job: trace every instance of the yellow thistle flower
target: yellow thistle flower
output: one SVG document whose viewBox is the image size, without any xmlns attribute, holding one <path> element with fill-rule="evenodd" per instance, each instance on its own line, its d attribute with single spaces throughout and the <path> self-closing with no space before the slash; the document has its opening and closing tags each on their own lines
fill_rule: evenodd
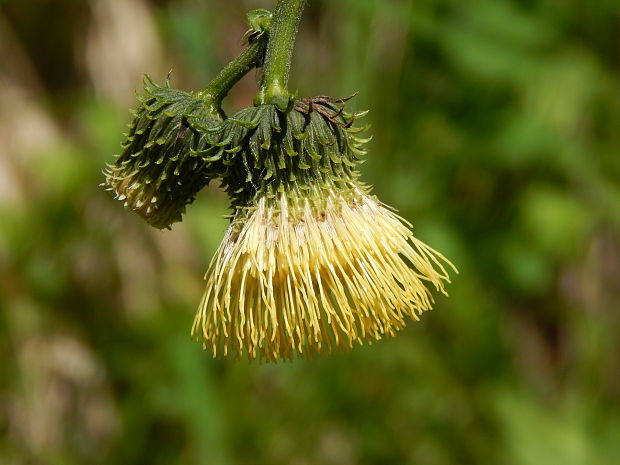
<svg viewBox="0 0 620 465">
<path fill-rule="evenodd" d="M 413 236 L 409 224 L 358 186 L 352 186 L 348 193 L 333 187 L 308 198 L 307 193 L 298 197 L 283 194 L 272 200 L 262 197 L 251 212 L 244 212 L 234 219 L 206 275 L 207 288 L 194 323 L 193 332 L 202 336 L 205 344 L 216 355 L 239 357 L 245 352 L 252 358 L 273 361 L 342 349 L 348 349 L 358 342 L 378 340 L 385 336 L 392 336 L 406 325 L 406 318 L 417 320 L 422 312 L 431 308 L 433 298 L 426 283 L 444 293 L 444 281 L 450 282 L 442 261 L 452 266 L 443 256 Z"/>
<path fill-rule="evenodd" d="M 221 244 L 206 273 L 206 289 L 191 331 L 216 356 L 274 361 L 331 352 L 335 349 L 350 349 L 355 343 L 371 342 L 396 333 L 405 326 L 407 319 L 417 320 L 422 312 L 431 308 L 433 298 L 427 284 L 443 293 L 449 277 L 444 264 L 456 269 L 447 259 L 412 235 L 411 225 L 369 193 L 369 189 L 356 180 L 354 157 L 363 141 L 354 137 L 356 130 L 346 131 L 350 121 L 334 110 L 331 116 L 342 120 L 325 120 L 324 116 L 305 116 L 298 105 L 299 112 L 293 109 L 278 135 L 269 134 L 260 122 L 278 120 L 275 109 L 253 111 L 244 118 L 230 118 L 244 128 L 238 137 L 231 137 L 230 123 L 222 133 L 228 135 L 219 153 L 243 153 L 245 169 L 232 170 L 235 175 L 227 181 L 236 212 Z M 263 147 L 263 157 L 248 157 L 241 151 L 222 151 L 223 147 L 241 147 L 244 140 L 248 147 Z M 224 164 L 235 166 L 234 156 Z M 312 170 L 309 159 L 319 164 Z M 294 134 L 287 145 L 288 131 Z"/>
</svg>

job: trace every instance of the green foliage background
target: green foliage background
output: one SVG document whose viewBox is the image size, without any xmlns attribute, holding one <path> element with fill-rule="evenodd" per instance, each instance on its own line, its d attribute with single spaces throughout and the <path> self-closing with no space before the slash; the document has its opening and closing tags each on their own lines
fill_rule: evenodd
<svg viewBox="0 0 620 465">
<path fill-rule="evenodd" d="M 215 361 L 189 338 L 189 328 L 202 292 L 202 275 L 226 227 L 227 198 L 214 186 L 201 194 L 182 223 L 169 232 L 154 231 L 99 188 L 103 164 L 117 151 L 142 71 L 162 79 L 172 67 L 173 85 L 190 89 L 204 85 L 239 49 L 246 9 L 273 6 L 274 1 L 156 0 L 0 0 L 0 464 L 236 465 L 241 464 L 407 464 L 608 465 L 620 463 L 620 7 L 616 0 L 311 0 L 300 33 L 291 83 L 303 95 L 360 93 L 351 104 L 356 109 L 370 108 L 375 138 L 363 172 L 378 196 L 414 223 L 415 234 L 453 259 L 461 272 L 433 310 L 394 339 L 333 356 L 273 366 Z M 256 75 L 245 78 L 226 103 L 230 111 L 251 103 Z"/>
</svg>

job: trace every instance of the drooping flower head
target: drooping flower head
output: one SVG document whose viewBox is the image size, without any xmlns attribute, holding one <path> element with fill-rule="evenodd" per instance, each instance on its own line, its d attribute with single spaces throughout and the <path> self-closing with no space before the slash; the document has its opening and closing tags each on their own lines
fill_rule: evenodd
<svg viewBox="0 0 620 465">
<path fill-rule="evenodd" d="M 367 141 L 357 136 L 364 128 L 351 128 L 355 115 L 347 114 L 334 103 L 345 101 L 322 98 L 297 100 L 293 109 L 283 113 L 270 104 L 243 109 L 215 129 L 206 128 L 212 144 L 202 155 L 216 167 L 232 200 L 233 213 L 230 226 L 205 276 L 207 286 L 191 332 L 215 355 L 269 361 L 310 356 L 392 336 L 411 319 L 417 320 L 422 312 L 431 308 L 433 298 L 429 287 L 444 293 L 444 283 L 450 281 L 445 265 L 455 268 L 443 256 L 413 236 L 410 224 L 370 194 L 370 188 L 361 182 L 355 168 L 364 152 L 362 146 Z"/>
<path fill-rule="evenodd" d="M 138 96 L 140 106 L 134 115 L 120 153 L 113 164 L 107 164 L 105 184 L 125 206 L 135 212 L 151 225 L 160 229 L 169 228 L 172 223 L 180 221 L 187 205 L 193 201 L 197 193 L 208 184 L 213 175 L 208 164 L 194 152 L 203 150 L 206 144 L 206 135 L 196 127 L 208 127 L 220 123 L 222 119 L 199 94 L 192 94 L 170 87 L 169 80 L 164 87 L 157 84 L 147 75 L 144 82 L 145 96 Z"/>
</svg>

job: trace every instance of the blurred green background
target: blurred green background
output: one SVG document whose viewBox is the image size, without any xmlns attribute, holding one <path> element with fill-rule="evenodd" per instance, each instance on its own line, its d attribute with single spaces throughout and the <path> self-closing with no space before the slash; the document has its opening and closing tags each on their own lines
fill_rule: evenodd
<svg viewBox="0 0 620 465">
<path fill-rule="evenodd" d="M 103 165 L 116 153 L 144 72 L 162 82 L 171 68 L 173 86 L 200 89 L 239 49 L 247 9 L 274 6 L 274 0 L 0 0 L 0 464 L 296 465 L 403 464 L 610 465 L 620 463 L 620 4 L 615 0 L 310 0 L 299 36 L 291 84 L 302 96 L 360 94 L 349 108 L 369 109 L 375 137 L 363 172 L 379 197 L 413 222 L 416 235 L 449 256 L 462 271 L 433 310 L 394 339 L 316 360 L 272 365 L 214 361 L 188 335 L 203 288 L 202 276 L 226 226 L 227 198 L 215 185 L 201 194 L 182 222 L 168 232 L 154 231 L 100 188 Z M 250 73 L 231 94 L 225 105 L 229 112 L 250 104 L 256 88 L 257 73 Z"/>
</svg>

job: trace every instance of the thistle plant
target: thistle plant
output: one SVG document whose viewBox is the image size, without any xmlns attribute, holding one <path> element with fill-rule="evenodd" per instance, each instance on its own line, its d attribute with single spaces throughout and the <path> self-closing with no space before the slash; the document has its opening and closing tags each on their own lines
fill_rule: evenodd
<svg viewBox="0 0 620 465">
<path fill-rule="evenodd" d="M 347 112 L 348 98 L 298 98 L 287 90 L 294 41 L 305 0 L 279 0 L 273 18 L 263 10 L 251 17 L 250 47 L 257 49 L 251 64 L 262 66 L 262 79 L 253 105 L 226 118 L 219 105 L 226 86 L 215 86 L 220 92 L 185 93 L 158 86 L 148 79 L 145 94 L 121 155 L 109 171 L 107 185 L 134 210 L 155 227 L 166 227 L 175 222 L 195 195 L 210 179 L 219 178 L 231 200 L 230 226 L 206 273 L 206 287 L 191 332 L 215 356 L 256 359 L 273 362 L 331 352 L 395 335 L 410 319 L 418 320 L 421 313 L 433 306 L 433 290 L 445 293 L 444 284 L 450 281 L 448 268 L 457 271 L 445 257 L 414 237 L 409 223 L 371 194 L 371 187 L 361 181 L 357 167 L 366 154 L 364 132 L 368 128 L 357 124 L 366 112 Z M 249 68 L 237 67 L 236 79 Z M 227 85 L 237 81 L 228 78 Z"/>
</svg>

